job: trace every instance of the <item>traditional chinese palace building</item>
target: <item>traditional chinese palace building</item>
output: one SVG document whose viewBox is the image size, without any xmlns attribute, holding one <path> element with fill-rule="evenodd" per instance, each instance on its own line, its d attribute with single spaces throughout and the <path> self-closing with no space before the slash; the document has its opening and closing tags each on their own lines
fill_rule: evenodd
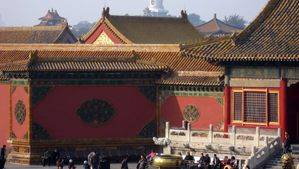
<svg viewBox="0 0 299 169">
<path fill-rule="evenodd" d="M 90 44 L 110 45 L 117 44 L 170 44 L 193 43 L 198 42 L 202 37 L 192 25 L 188 20 L 186 11 L 182 11 L 181 17 L 178 18 L 174 17 L 166 17 L 124 16 L 120 16 L 110 15 L 109 8 L 103 9 L 102 17 L 95 25 L 81 40 L 83 43 Z"/>
<path fill-rule="evenodd" d="M 148 18 L 110 15 L 108 9 L 104 10 L 103 17 L 83 40 L 87 44 L 0 44 L 0 110 L 0 144 L 8 142 L 12 149 L 9 160 L 19 163 L 37 163 L 43 151 L 58 148 L 62 153 L 67 153 L 76 159 L 85 158 L 88 152 L 97 151 L 112 157 L 118 157 L 125 154 L 136 155 L 153 148 L 152 136 L 163 135 L 164 122 L 169 121 L 172 126 L 181 126 L 182 120 L 189 121 L 194 129 L 207 129 L 211 123 L 218 130 L 228 131 L 234 124 L 238 129 L 250 132 L 258 126 L 265 132 L 271 133 L 278 128 L 282 128 L 282 136 L 286 130 L 293 138 L 298 138 L 299 124 L 298 108 L 299 76 L 298 64 L 299 38 L 298 16 L 299 2 L 295 0 L 271 0 L 261 14 L 243 31 L 238 35 L 215 40 L 202 40 L 196 45 L 166 44 L 170 43 L 182 43 L 201 36 L 188 27 L 189 23 L 184 19 L 187 13 L 183 12 L 183 18 Z M 162 44 L 146 44 L 157 42 Z"/>
<path fill-rule="evenodd" d="M 181 52 L 181 45 L 120 45 L 116 46 L 78 45 L 64 45 L 2 44 L 0 48 L 1 65 L 0 63 L 1 77 L 0 91 L 2 94 L 0 100 L 1 105 L 0 144 L 4 144 L 8 140 L 14 151 L 10 155 L 13 162 L 22 163 L 36 163 L 43 151 L 53 148 L 57 148 L 64 152 L 68 152 L 75 158 L 86 157 L 87 153 L 96 150 L 110 156 L 118 157 L 125 154 L 136 155 L 149 150 L 153 148 L 152 137 L 159 134 L 159 129 L 163 130 L 163 124 L 168 121 L 177 126 L 181 125 L 183 119 L 189 120 L 194 128 L 207 128 L 212 123 L 220 131 L 222 124 L 223 114 L 222 110 L 223 84 L 223 73 L 221 68 L 210 64 L 203 60 L 185 57 Z"/>
<path fill-rule="evenodd" d="M 39 43 L 45 44 L 46 43 L 76 43 L 77 41 L 76 37 L 73 34 L 69 28 L 68 25 L 64 25 L 60 26 L 44 26 L 22 27 L 0 27 L 0 43 L 26 43 L 30 44 Z"/>
<path fill-rule="evenodd" d="M 235 33 L 239 33 L 243 30 L 239 28 L 225 23 L 222 21 L 218 19 L 216 14 L 214 14 L 214 18 L 211 20 L 203 24 L 196 26 L 196 28 L 199 32 L 205 36 L 210 37 L 219 37 L 232 35 Z"/>
<path fill-rule="evenodd" d="M 46 15 L 38 19 L 41 21 L 37 26 L 59 26 L 68 25 L 67 20 L 59 15 L 57 11 L 58 10 L 55 10 L 51 9 L 50 11 L 49 9 Z"/>
<path fill-rule="evenodd" d="M 299 33 L 298 19 L 293 19 L 299 17 L 299 1 L 295 0 L 270 0 L 268 4 L 257 18 L 242 32 L 238 35 L 228 39 L 217 42 L 199 46 L 186 50 L 188 56 L 194 58 L 203 58 L 211 63 L 215 63 L 225 67 L 225 98 L 224 109 L 225 113 L 224 120 L 224 129 L 227 130 L 233 125 L 244 128 L 249 128 L 258 126 L 269 130 L 277 128 L 281 128 L 283 136 L 286 131 L 295 139 L 299 139 L 299 115 L 298 111 L 299 85 L 299 61 L 299 44 L 298 31 Z"/>
</svg>

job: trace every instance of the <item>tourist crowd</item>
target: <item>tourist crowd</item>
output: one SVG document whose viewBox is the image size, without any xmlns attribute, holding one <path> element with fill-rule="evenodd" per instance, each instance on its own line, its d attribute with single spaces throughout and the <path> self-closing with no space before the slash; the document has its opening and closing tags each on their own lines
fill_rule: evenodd
<svg viewBox="0 0 299 169">
<path fill-rule="evenodd" d="M 199 160 L 197 162 L 194 157 L 189 153 L 191 152 L 187 152 L 183 162 L 183 166 L 188 169 L 237 169 L 238 167 L 238 162 L 234 156 L 233 156 L 230 158 L 227 157 L 229 156 L 225 156 L 221 161 L 219 158 L 215 153 L 212 159 L 209 155 L 209 154 L 204 155 L 202 152 Z M 181 152 L 180 155 L 182 156 Z"/>
<path fill-rule="evenodd" d="M 45 168 L 46 165 L 50 166 L 56 164 L 57 168 L 58 169 L 63 169 L 65 165 L 66 166 L 70 169 L 75 169 L 74 159 L 73 161 L 70 157 L 62 157 L 57 149 L 53 151 L 45 151 L 41 158 L 42 160 L 42 164 Z M 86 169 L 110 169 L 110 159 L 107 157 L 100 156 L 98 153 L 92 152 L 87 156 L 87 158 L 83 163 L 83 168 Z M 151 152 L 148 156 L 142 155 L 141 155 L 136 168 L 139 169 L 144 169 L 148 168 L 148 166 L 151 160 L 155 157 L 156 153 L 153 152 L 155 151 L 151 151 Z M 121 165 L 121 169 L 129 169 L 128 164 L 128 162 L 129 156 L 125 156 L 122 158 Z"/>
<path fill-rule="evenodd" d="M 221 161 L 216 154 L 211 158 L 208 154 L 204 155 L 202 152 L 200 158 L 197 162 L 195 159 L 188 151 L 183 160 L 183 168 L 190 169 L 234 169 L 238 167 L 238 162 L 233 155 L 230 159 L 226 155 Z M 46 151 L 42 156 L 42 165 L 44 166 L 56 165 L 58 169 L 63 169 L 65 165 L 69 169 L 76 169 L 75 164 L 73 160 L 69 157 L 62 157 L 57 149 L 53 151 Z M 88 155 L 87 159 L 83 163 L 83 169 L 110 169 L 110 160 L 106 157 L 101 157 L 98 153 L 93 152 Z M 155 151 L 151 151 L 147 156 L 143 155 L 140 156 L 140 160 L 138 161 L 136 169 L 146 169 L 150 163 L 156 155 Z M 0 169 L 4 169 L 5 164 L 6 160 L 6 147 L 4 144 L 1 149 L 0 158 Z M 128 156 L 123 156 L 121 163 L 121 169 L 128 169 Z"/>
</svg>

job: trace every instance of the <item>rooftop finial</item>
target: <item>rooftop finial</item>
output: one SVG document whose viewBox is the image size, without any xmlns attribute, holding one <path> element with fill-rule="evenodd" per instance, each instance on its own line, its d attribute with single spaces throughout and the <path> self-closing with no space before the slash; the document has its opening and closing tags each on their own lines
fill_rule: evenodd
<svg viewBox="0 0 299 169">
<path fill-rule="evenodd" d="M 110 12 L 110 8 L 108 7 L 104 8 L 103 7 L 102 16 L 103 18 L 107 17 L 111 14 L 109 14 Z"/>
<path fill-rule="evenodd" d="M 181 10 L 181 16 L 183 20 L 188 21 L 188 15 L 186 11 L 187 10 Z"/>
<path fill-rule="evenodd" d="M 218 14 L 214 13 L 214 19 L 217 19 L 217 15 Z"/>
</svg>

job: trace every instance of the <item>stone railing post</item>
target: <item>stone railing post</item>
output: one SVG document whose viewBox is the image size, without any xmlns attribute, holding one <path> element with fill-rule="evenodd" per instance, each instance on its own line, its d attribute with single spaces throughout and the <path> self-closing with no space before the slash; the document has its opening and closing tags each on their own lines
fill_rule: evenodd
<svg viewBox="0 0 299 169">
<path fill-rule="evenodd" d="M 260 145 L 260 128 L 258 127 L 256 127 L 256 134 L 255 138 L 256 142 L 255 140 L 256 144 L 255 144 L 258 148 Z"/>
<path fill-rule="evenodd" d="M 245 160 L 244 165 L 242 168 L 243 169 L 247 169 L 248 166 L 249 168 L 249 160 L 247 160 L 249 159 Z"/>
<path fill-rule="evenodd" d="M 212 144 L 213 142 L 213 126 L 211 123 L 209 126 L 209 143 Z"/>
<path fill-rule="evenodd" d="M 270 153 L 270 148 L 269 139 L 267 136 L 265 139 L 267 150 L 266 151 L 268 157 Z"/>
<path fill-rule="evenodd" d="M 251 154 L 252 158 L 256 153 L 256 146 L 252 146 Z"/>
<path fill-rule="evenodd" d="M 281 138 L 281 128 L 278 128 L 277 131 L 277 136 Z"/>
<path fill-rule="evenodd" d="M 232 131 L 231 135 L 232 139 L 232 145 L 235 146 L 236 146 L 236 127 L 234 126 L 232 126 Z"/>
<path fill-rule="evenodd" d="M 248 164 L 250 168 L 254 166 L 256 162 L 255 163 L 256 159 L 255 157 L 256 153 L 256 147 L 254 146 L 252 146 L 252 148 L 251 152 L 252 150 L 251 154 L 250 158 L 251 157 L 249 161 L 248 160 Z"/>
<path fill-rule="evenodd" d="M 168 139 L 169 139 L 170 133 L 170 124 L 171 123 L 167 122 L 165 124 L 165 138 Z M 168 145 L 167 146 L 163 148 L 163 153 L 166 154 L 171 154 L 171 147 L 172 146 Z"/>
<path fill-rule="evenodd" d="M 190 146 L 191 136 L 191 124 L 189 123 L 187 123 L 187 139 Z"/>
<path fill-rule="evenodd" d="M 167 138 L 169 138 L 169 131 L 170 133 L 169 129 L 170 131 L 170 126 L 169 122 L 166 122 L 165 125 L 165 138 L 169 139 Z"/>
</svg>

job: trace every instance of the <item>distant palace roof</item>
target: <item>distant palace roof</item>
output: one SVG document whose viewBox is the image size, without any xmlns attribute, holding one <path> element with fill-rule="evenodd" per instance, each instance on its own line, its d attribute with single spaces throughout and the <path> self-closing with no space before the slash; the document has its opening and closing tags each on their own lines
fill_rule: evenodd
<svg viewBox="0 0 299 169">
<path fill-rule="evenodd" d="M 67 25 L 62 25 L 64 26 L 44 26 L 22 27 L 0 27 L 0 43 L 73 43 L 78 42 L 76 38 L 72 33 Z"/>
<path fill-rule="evenodd" d="M 215 14 L 213 19 L 208 22 L 205 23 L 198 26 L 196 26 L 196 28 L 198 31 L 206 36 L 221 36 L 230 35 L 234 33 L 238 33 L 242 31 L 243 30 L 239 28 L 225 23 L 217 18 L 216 14 Z"/>
<path fill-rule="evenodd" d="M 59 15 L 57 11 L 58 10 L 48 10 L 47 14 L 44 16 L 38 19 L 41 20 L 40 24 L 37 25 L 40 26 L 52 26 L 67 25 L 67 20 L 64 18 L 60 16 Z"/>
<path fill-rule="evenodd" d="M 180 43 L 193 42 L 197 41 L 203 37 L 196 31 L 196 30 L 187 19 L 187 15 L 183 10 L 181 18 L 171 17 L 156 17 L 134 16 L 117 16 L 109 14 L 109 8 L 104 9 L 102 18 L 97 23 L 83 38 L 83 42 L 93 42 L 99 36 L 102 30 L 98 29 L 102 26 L 107 27 L 112 33 L 118 37 L 119 41 L 126 44 L 176 44 Z"/>
<path fill-rule="evenodd" d="M 269 61 L 278 62 L 283 61 L 290 62 L 294 61 L 299 62 L 299 11 L 298 13 L 299 5 L 299 0 L 270 0 L 267 5 L 261 13 L 245 30 L 235 37 L 217 42 L 198 46 L 185 50 L 186 54 L 193 57 L 200 57 L 212 61 L 222 62 L 241 61 Z"/>
</svg>

